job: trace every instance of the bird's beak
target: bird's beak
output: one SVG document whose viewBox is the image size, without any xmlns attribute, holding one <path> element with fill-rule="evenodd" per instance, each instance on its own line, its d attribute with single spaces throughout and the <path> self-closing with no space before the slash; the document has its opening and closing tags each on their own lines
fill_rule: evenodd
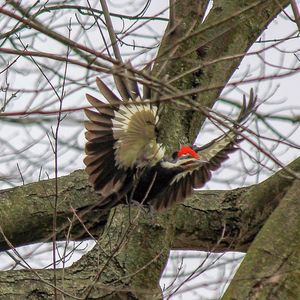
<svg viewBox="0 0 300 300">
<path fill-rule="evenodd" d="M 195 159 L 191 159 L 189 160 L 188 160 L 181 165 L 185 170 L 190 170 L 199 168 L 200 166 L 205 164 L 209 162 L 207 160 Z"/>
</svg>

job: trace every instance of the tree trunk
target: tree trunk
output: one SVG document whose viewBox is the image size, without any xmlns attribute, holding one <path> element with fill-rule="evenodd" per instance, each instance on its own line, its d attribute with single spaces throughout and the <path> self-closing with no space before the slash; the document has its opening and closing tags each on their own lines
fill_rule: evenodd
<svg viewBox="0 0 300 300">
<path fill-rule="evenodd" d="M 274 211 L 268 219 L 254 241 L 251 245 L 238 271 L 222 299 L 226 300 L 233 299 L 299 299 L 300 291 L 300 257 L 299 253 L 300 237 L 300 220 L 299 216 L 300 206 L 300 180 L 295 180 L 289 190 L 282 198 L 279 205 Z"/>
</svg>

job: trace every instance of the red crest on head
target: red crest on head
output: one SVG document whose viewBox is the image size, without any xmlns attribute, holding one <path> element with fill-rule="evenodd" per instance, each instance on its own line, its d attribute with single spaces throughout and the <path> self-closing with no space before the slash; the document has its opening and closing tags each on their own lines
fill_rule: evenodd
<svg viewBox="0 0 300 300">
<path fill-rule="evenodd" d="M 189 154 L 196 159 L 199 159 L 200 158 L 198 153 L 196 152 L 191 148 L 187 146 L 182 146 L 179 151 L 177 155 L 177 157 L 180 157 L 184 155 Z"/>
</svg>

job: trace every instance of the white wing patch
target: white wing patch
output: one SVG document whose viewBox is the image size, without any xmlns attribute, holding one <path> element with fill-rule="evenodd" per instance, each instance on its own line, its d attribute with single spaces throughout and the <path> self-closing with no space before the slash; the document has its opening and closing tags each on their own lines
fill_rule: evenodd
<svg viewBox="0 0 300 300">
<path fill-rule="evenodd" d="M 119 108 L 115 113 L 115 117 L 112 119 L 113 125 L 112 129 L 114 138 L 116 139 L 115 147 L 116 161 L 116 165 L 119 167 L 132 167 L 137 164 L 141 166 L 151 163 L 154 164 L 158 161 L 163 158 L 165 151 L 161 144 L 157 143 L 156 129 L 159 119 L 157 115 L 157 107 L 154 107 L 147 103 L 144 103 L 140 98 L 136 98 L 134 101 L 130 99 L 127 103 L 121 104 Z"/>
<path fill-rule="evenodd" d="M 222 136 L 213 140 L 213 142 L 212 146 L 202 150 L 199 154 L 200 154 L 201 158 L 202 158 L 208 161 L 212 158 L 217 155 L 217 153 L 221 152 L 225 147 L 234 142 L 234 141 L 236 137 L 236 133 L 231 131 L 226 133 Z"/>
</svg>

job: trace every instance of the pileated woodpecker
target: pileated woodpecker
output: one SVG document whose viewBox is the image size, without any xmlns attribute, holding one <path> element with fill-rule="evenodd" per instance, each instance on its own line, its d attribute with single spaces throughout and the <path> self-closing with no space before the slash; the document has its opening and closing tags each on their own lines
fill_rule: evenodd
<svg viewBox="0 0 300 300">
<path fill-rule="evenodd" d="M 127 76 L 114 75 L 115 83 L 122 100 L 117 97 L 104 83 L 101 79 L 97 78 L 96 83 L 100 92 L 110 104 L 108 105 L 92 96 L 87 94 L 87 100 L 97 111 L 86 109 L 85 113 L 89 121 L 85 121 L 87 143 L 85 148 L 86 154 L 84 161 L 89 180 L 100 197 L 99 203 L 100 207 L 112 207 L 120 203 L 133 201 L 151 205 L 154 209 L 159 210 L 171 207 L 175 203 L 181 202 L 191 195 L 195 188 L 201 188 L 211 177 L 211 172 L 219 168 L 222 162 L 228 158 L 228 154 L 234 151 L 236 143 L 241 140 L 237 133 L 238 127 L 235 127 L 235 131 L 230 131 L 202 147 L 191 146 L 193 147 L 184 146 L 170 157 L 165 157 L 165 149 L 163 145 L 157 142 L 159 122 L 158 107 L 146 101 L 151 98 L 151 90 L 144 87 L 144 97 L 141 96 L 137 82 L 133 74 L 127 71 Z M 244 120 L 249 114 L 255 103 L 252 90 L 248 106 L 244 104 L 237 122 Z"/>
</svg>

